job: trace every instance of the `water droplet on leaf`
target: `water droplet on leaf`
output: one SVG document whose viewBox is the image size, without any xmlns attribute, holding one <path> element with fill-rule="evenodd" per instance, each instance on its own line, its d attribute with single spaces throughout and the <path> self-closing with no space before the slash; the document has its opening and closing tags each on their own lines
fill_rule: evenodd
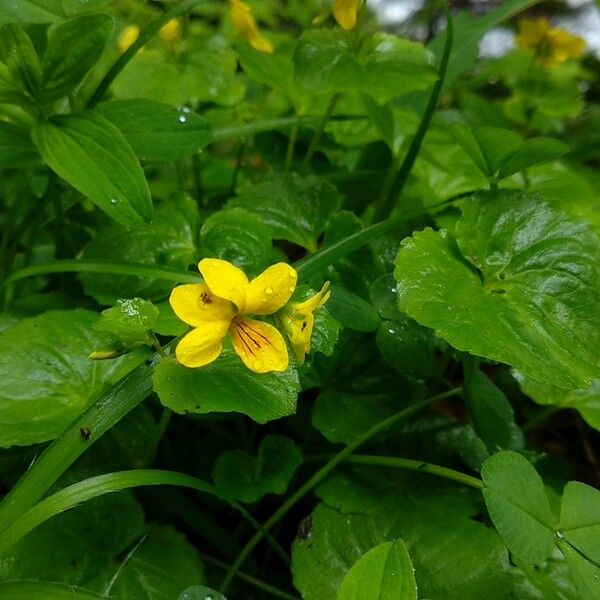
<svg viewBox="0 0 600 600">
<path fill-rule="evenodd" d="M 273 288 L 269 286 L 270 287 L 265 288 L 265 290 L 264 290 L 267 295 L 271 295 L 273 292 Z"/>
</svg>

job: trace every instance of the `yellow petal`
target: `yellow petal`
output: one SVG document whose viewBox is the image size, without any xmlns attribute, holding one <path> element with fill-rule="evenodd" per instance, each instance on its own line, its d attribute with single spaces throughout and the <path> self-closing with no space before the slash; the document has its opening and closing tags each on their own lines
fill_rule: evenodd
<svg viewBox="0 0 600 600">
<path fill-rule="evenodd" d="M 259 373 L 265 373 L 274 371 L 281 372 L 287 369 L 289 361 L 285 340 L 279 331 L 270 324 L 237 316 L 232 322 L 230 330 L 234 348 L 246 366 L 253 371 Z"/>
<path fill-rule="evenodd" d="M 265 37 L 258 31 L 251 35 L 247 36 L 248 41 L 253 48 L 260 52 L 267 53 L 273 53 L 274 49 L 273 45 L 270 40 Z"/>
<path fill-rule="evenodd" d="M 325 282 L 325 283 L 319 292 L 314 295 L 303 302 L 293 304 L 293 308 L 294 312 L 305 315 L 313 312 L 324 305 L 329 299 L 331 295 L 331 291 L 329 290 L 330 282 Z"/>
<path fill-rule="evenodd" d="M 212 321 L 203 323 L 183 337 L 177 346 L 176 351 L 176 357 L 179 362 L 186 367 L 194 368 L 203 366 L 215 360 L 221 352 L 223 339 L 226 334 L 229 327 L 229 321 Z"/>
<path fill-rule="evenodd" d="M 212 294 L 207 285 L 203 284 L 186 284 L 175 287 L 171 293 L 169 301 L 175 313 L 181 320 L 190 325 L 194 326 L 198 326 L 209 321 L 231 321 L 234 315 L 234 311 L 231 302 L 222 299 Z"/>
<path fill-rule="evenodd" d="M 582 55 L 585 49 L 585 41 L 579 37 L 571 35 L 568 31 L 561 29 L 554 29 L 547 35 L 552 49 L 553 57 L 559 62 L 564 62 L 570 58 L 577 58 Z"/>
<path fill-rule="evenodd" d="M 218 259 L 207 258 L 200 261 L 198 268 L 212 294 L 222 299 L 231 301 L 235 304 L 239 311 L 244 311 L 244 299 L 249 282 L 245 274 L 238 268 L 226 261 Z"/>
<path fill-rule="evenodd" d="M 178 19 L 171 19 L 160 29 L 158 34 L 161 39 L 166 42 L 171 42 L 179 36 L 181 29 L 180 23 Z"/>
<path fill-rule="evenodd" d="M 348 30 L 354 28 L 357 22 L 357 16 L 362 0 L 334 0 L 333 7 L 333 13 L 336 20 L 343 29 Z"/>
<path fill-rule="evenodd" d="M 311 311 L 301 318 L 296 318 L 289 313 L 283 316 L 282 321 L 284 327 L 290 341 L 299 364 L 304 364 L 305 356 L 310 350 L 312 334 L 314 326 L 314 316 Z"/>
<path fill-rule="evenodd" d="M 137 25 L 128 25 L 122 32 L 118 40 L 117 44 L 118 50 L 122 53 L 126 51 L 137 39 L 139 35 L 140 29 Z"/>
<path fill-rule="evenodd" d="M 285 263 L 278 263 L 266 269 L 262 274 L 252 280 L 246 290 L 244 313 L 263 315 L 271 314 L 279 310 L 287 303 L 295 289 L 297 281 L 297 273 L 291 266 Z"/>
</svg>

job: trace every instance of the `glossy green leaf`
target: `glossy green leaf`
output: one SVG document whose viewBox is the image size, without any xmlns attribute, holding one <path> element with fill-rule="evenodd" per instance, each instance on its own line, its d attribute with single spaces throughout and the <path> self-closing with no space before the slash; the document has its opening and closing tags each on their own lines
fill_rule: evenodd
<svg viewBox="0 0 600 600">
<path fill-rule="evenodd" d="M 176 598 L 180 591 L 191 585 L 204 582 L 203 566 L 196 550 L 182 535 L 170 527 L 151 524 L 145 532 L 145 536 L 135 550 L 130 558 L 124 563 L 111 587 L 111 594 L 118 598 L 134 600 L 161 600 L 169 598 Z M 112 578 L 113 573 L 108 571 L 107 575 Z"/>
<path fill-rule="evenodd" d="M 342 582 L 336 600 L 417 600 L 417 587 L 410 558 L 406 546 L 401 539 L 381 544 L 370 550 L 354 564 Z"/>
<path fill-rule="evenodd" d="M 59 583 L 51 583 L 31 581 L 12 581 L 0 583 L 0 600 L 101 600 L 103 596 L 87 590 L 73 586 Z"/>
<path fill-rule="evenodd" d="M 296 538 L 292 551 L 292 570 L 295 585 L 305 600 L 337 600 L 339 587 L 353 565 L 370 550 L 380 544 L 402 538 L 406 544 L 413 564 L 420 597 L 449 600 L 509 600 L 512 586 L 506 550 L 494 530 L 472 519 L 479 508 L 469 502 L 470 495 L 461 490 L 438 487 L 423 481 L 418 493 L 410 489 L 414 477 L 404 479 L 397 490 L 382 487 L 382 483 L 394 479 L 390 471 L 378 471 L 375 476 L 366 479 L 363 486 L 356 488 L 347 478 L 330 483 L 328 493 L 319 492 L 324 501 L 312 514 L 312 526 L 308 535 Z"/>
<path fill-rule="evenodd" d="M 339 286 L 332 286 L 332 291 L 331 296 L 327 304 L 328 309 L 335 319 L 339 321 L 343 326 L 358 331 L 368 332 L 377 329 L 381 321 L 377 313 L 371 304 L 344 288 Z"/>
<path fill-rule="evenodd" d="M 342 326 L 331 314 L 326 307 L 318 310 L 314 315 L 315 319 L 314 321 L 313 332 L 311 340 L 311 354 L 320 353 L 331 356 L 335 349 Z"/>
<path fill-rule="evenodd" d="M 232 351 L 226 351 L 216 361 L 202 368 L 192 369 L 180 365 L 173 359 L 164 359 L 157 368 L 154 375 L 154 387 L 164 405 L 178 413 L 190 413 L 203 414 L 215 412 L 240 412 L 261 423 L 295 413 L 299 385 L 297 372 L 292 367 L 282 373 L 257 374 L 249 370 Z"/>
<path fill-rule="evenodd" d="M 140 225 L 130 230 L 114 223 L 100 229 L 96 238 L 84 248 L 83 257 L 88 260 L 121 262 L 135 264 L 155 265 L 183 271 L 197 260 L 196 239 L 199 219 L 197 206 L 191 198 L 179 194 L 158 206 L 152 223 Z M 145 278 L 96 274 L 81 274 L 80 278 L 84 285 L 86 293 L 94 297 L 102 304 L 111 305 L 123 297 L 140 297 L 152 300 L 166 297 L 174 286 L 172 283 Z"/>
<path fill-rule="evenodd" d="M 555 405 L 561 408 L 571 408 L 577 410 L 588 424 L 600 432 L 600 379 L 594 379 L 588 387 L 579 389 L 567 390 L 538 382 L 513 369 L 513 374 L 526 394 L 537 403 L 543 405 Z"/>
<path fill-rule="evenodd" d="M 491 453 L 503 449 L 510 449 L 513 445 L 516 434 L 522 439 L 520 431 L 515 425 L 512 407 L 503 392 L 485 375 L 480 370 L 475 370 L 465 381 L 464 389 L 466 403 L 475 431 L 486 444 Z"/>
<path fill-rule="evenodd" d="M 178 596 L 177 600 L 227 600 L 227 598 L 220 593 L 213 589 L 205 586 L 199 586 L 195 585 L 186 589 Z"/>
<path fill-rule="evenodd" d="M 95 111 L 86 111 L 78 114 L 53 117 L 50 121 L 37 123 L 33 129 L 33 139 L 45 163 L 64 179 L 121 225 L 129 227 L 152 219 L 152 202 L 144 174 L 138 161 L 124 137 L 117 128 Z"/>
<path fill-rule="evenodd" d="M 378 330 L 376 336 L 377 345 L 384 359 L 397 371 L 413 378 L 427 380 L 434 376 L 439 369 L 434 357 L 435 343 L 431 331 L 424 328 L 404 315 L 399 314 L 397 319 L 390 321 L 383 321 Z"/>
<path fill-rule="evenodd" d="M 34 99 L 39 95 L 42 75 L 41 65 L 36 51 L 30 38 L 21 26 L 12 24 L 0 25 L 0 59 L 6 66 L 13 80 Z"/>
<path fill-rule="evenodd" d="M 461 350 L 513 365 L 536 380 L 564 387 L 579 387 L 594 378 L 600 350 L 600 295 L 597 288 L 600 245 L 586 224 L 570 220 L 534 196 L 507 192 L 484 194 L 463 203 L 463 215 L 456 227 L 458 246 L 445 232 L 421 231 L 404 241 L 397 258 L 395 275 L 398 282 L 399 307 L 421 324 L 434 329 L 438 335 Z"/>
<path fill-rule="evenodd" d="M 43 74 L 43 101 L 50 102 L 73 92 L 100 58 L 114 29 L 114 20 L 107 15 L 97 14 L 95 15 L 83 15 L 66 21 L 50 28 L 48 35 L 48 41 L 42 64 Z"/>
<path fill-rule="evenodd" d="M 159 314 L 158 308 L 150 302 L 139 298 L 119 299 L 114 307 L 104 310 L 101 314 L 100 318 L 94 325 L 94 330 L 111 333 L 127 346 L 132 346 L 140 344 L 147 344 L 152 345 L 155 341 L 151 333 Z"/>
<path fill-rule="evenodd" d="M 560 532 L 569 543 L 591 561 L 600 564 L 600 491 L 583 483 L 572 481 L 565 486 L 562 500 L 559 527 Z"/>
<path fill-rule="evenodd" d="M 561 543 L 560 547 L 564 554 L 570 570 L 571 574 L 579 595 L 579 600 L 596 600 L 600 595 L 600 567 L 589 562 L 574 549 L 567 544 Z"/>
<path fill-rule="evenodd" d="M 350 38 L 341 31 L 322 29 L 308 31 L 304 33 L 297 43 L 294 56 L 295 74 L 298 84 L 304 89 L 321 94 L 332 94 L 340 92 L 363 92 L 369 94 L 380 103 L 385 103 L 397 96 L 404 95 L 414 91 L 428 89 L 436 80 L 436 73 L 432 66 L 429 53 L 421 44 L 389 34 L 379 33 L 368 36 L 357 55 L 353 53 L 349 45 Z"/>
<path fill-rule="evenodd" d="M 302 246 L 313 253 L 317 248 L 317 238 L 324 229 L 330 216 L 340 205 L 340 198 L 336 189 L 330 184 L 313 175 L 302 177 L 295 174 L 277 174 L 260 183 L 245 189 L 239 196 L 228 203 L 229 207 L 240 207 L 257 215 L 270 230 L 273 238 L 286 240 Z"/>
<path fill-rule="evenodd" d="M 143 160 L 163 162 L 171 162 L 185 158 L 204 149 L 213 140 L 210 126 L 204 118 L 188 109 L 177 109 L 163 103 L 145 99 L 113 100 L 100 105 L 97 110 L 115 126 L 120 130 L 138 157 Z"/>
<path fill-rule="evenodd" d="M 96 319 L 96 313 L 82 310 L 67 311 L 50 311 L 36 317 L 26 319 L 0 334 L 0 369 L 3 375 L 0 379 L 0 446 L 27 445 L 53 439 L 102 393 L 107 385 L 124 375 L 131 361 L 136 359 L 127 357 L 108 361 L 92 361 L 87 357 L 91 352 L 107 346 L 112 338 L 104 333 L 94 331 L 92 326 Z"/>
<path fill-rule="evenodd" d="M 270 493 L 277 494 L 284 494 L 295 472 L 302 462 L 302 455 L 299 449 L 292 440 L 280 435 L 269 435 L 262 439 L 256 457 L 247 452 L 239 450 L 226 451 L 218 457 L 213 470 L 213 478 L 218 488 L 225 496 L 248 503 L 255 502 Z"/>
<path fill-rule="evenodd" d="M 270 264 L 272 253 L 272 247 L 271 232 L 258 216 L 242 208 L 233 208 L 216 212 L 204 221 L 200 234 L 201 253 L 205 256 L 217 258 L 229 261 L 243 270 L 249 275 L 258 275 Z"/>
<path fill-rule="evenodd" d="M 515 153 L 506 160 L 500 169 L 500 177 L 504 178 L 537 164 L 557 159 L 569 153 L 569 146 L 563 142 L 550 138 L 533 138 L 525 140 Z"/>
<path fill-rule="evenodd" d="M 481 474 L 484 485 L 483 493 L 490 516 L 497 530 L 511 552 L 520 560 L 527 564 L 537 564 L 548 558 L 554 546 L 555 524 L 554 519 L 541 477 L 528 460 L 521 455 L 511 451 L 504 451 L 494 455 L 484 463 Z"/>
<path fill-rule="evenodd" d="M 0 168 L 16 168 L 29 166 L 39 160 L 39 155 L 35 147 L 26 133 L 20 128 L 10 123 L 0 122 Z"/>
</svg>

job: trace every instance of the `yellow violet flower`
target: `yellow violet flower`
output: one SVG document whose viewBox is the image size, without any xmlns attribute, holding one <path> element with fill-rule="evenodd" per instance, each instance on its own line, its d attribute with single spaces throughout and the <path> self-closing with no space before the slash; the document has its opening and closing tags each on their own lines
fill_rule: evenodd
<svg viewBox="0 0 600 600">
<path fill-rule="evenodd" d="M 333 13 L 337 22 L 343 29 L 348 30 L 353 29 L 356 25 L 358 12 L 362 3 L 362 0 L 334 0 L 333 5 Z"/>
<path fill-rule="evenodd" d="M 299 303 L 292 303 L 282 311 L 280 318 L 284 328 L 292 345 L 295 354 L 299 364 L 303 363 L 306 355 L 310 350 L 311 340 L 314 324 L 314 312 L 320 308 L 329 300 L 331 293 L 329 288 L 330 283 L 326 282 L 320 291 L 311 297 L 304 301 Z"/>
<path fill-rule="evenodd" d="M 515 39 L 518 49 L 534 51 L 540 63 L 546 66 L 555 66 L 564 62 L 571 58 L 577 58 L 583 54 L 585 47 L 585 42 L 582 38 L 573 35 L 561 28 L 552 28 L 546 18 L 540 18 L 536 20 L 520 20 L 519 25 L 519 33 Z"/>
<path fill-rule="evenodd" d="M 186 367 L 201 367 L 213 361 L 220 355 L 224 338 L 229 332 L 234 349 L 248 368 L 257 373 L 276 371 L 281 372 L 287 369 L 289 361 L 285 340 L 279 330 L 266 322 L 250 319 L 247 315 L 270 315 L 280 310 L 288 301 L 296 287 L 297 273 L 290 265 L 283 263 L 274 264 L 250 282 L 243 271 L 224 260 L 208 258 L 200 261 L 198 268 L 204 279 L 204 283 L 182 285 L 173 289 L 169 301 L 175 313 L 180 319 L 194 328 L 179 343 L 176 349 L 177 360 Z"/>
<path fill-rule="evenodd" d="M 171 19 L 160 29 L 158 35 L 163 41 L 168 43 L 173 41 L 178 38 L 181 32 L 181 25 L 179 19 Z"/>
<path fill-rule="evenodd" d="M 250 45 L 258 51 L 265 53 L 273 53 L 274 49 L 272 43 L 261 34 L 256 23 L 249 6 L 241 0 L 230 0 L 230 18 L 235 29 L 238 33 L 244 36 Z"/>
<path fill-rule="evenodd" d="M 138 37 L 140 32 L 140 28 L 136 25 L 129 25 L 124 28 L 117 42 L 117 47 L 119 52 L 123 53 L 136 41 Z"/>
</svg>

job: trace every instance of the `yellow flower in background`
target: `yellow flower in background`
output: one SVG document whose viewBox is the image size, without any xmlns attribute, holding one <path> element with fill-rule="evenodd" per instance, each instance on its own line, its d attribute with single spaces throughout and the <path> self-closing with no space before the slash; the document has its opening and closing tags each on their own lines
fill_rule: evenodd
<svg viewBox="0 0 600 600">
<path fill-rule="evenodd" d="M 249 6 L 241 0 L 230 0 L 230 18 L 235 29 L 239 34 L 243 35 L 250 45 L 257 50 L 264 53 L 272 53 L 274 49 L 271 42 L 261 34 L 256 23 Z"/>
<path fill-rule="evenodd" d="M 333 5 L 333 13 L 336 20 L 341 27 L 346 30 L 353 29 L 356 25 L 358 12 L 363 0 L 334 0 Z"/>
<path fill-rule="evenodd" d="M 136 41 L 138 37 L 140 32 L 140 28 L 136 25 L 129 25 L 124 28 L 117 42 L 117 47 L 119 52 L 123 53 Z"/>
<path fill-rule="evenodd" d="M 198 268 L 204 279 L 204 283 L 182 285 L 173 289 L 169 301 L 175 313 L 180 319 L 194 328 L 179 343 L 176 349 L 177 360 L 186 367 L 201 367 L 213 361 L 220 355 L 224 338 L 229 332 L 234 349 L 248 368 L 257 373 L 286 370 L 289 362 L 286 344 L 282 334 L 273 326 L 265 322 L 248 318 L 248 315 L 269 315 L 278 311 L 287 303 L 296 287 L 297 273 L 289 264 L 278 263 L 268 268 L 250 282 L 244 272 L 227 261 L 207 258 L 200 261 Z"/>
<path fill-rule="evenodd" d="M 294 350 L 297 359 L 300 365 L 304 362 L 305 356 L 310 350 L 311 340 L 314 324 L 314 312 L 323 306 L 329 299 L 331 295 L 329 288 L 329 282 L 326 282 L 320 291 L 311 297 L 304 301 L 299 303 L 292 303 L 282 311 L 281 321 Z"/>
<path fill-rule="evenodd" d="M 536 20 L 523 19 L 519 23 L 519 32 L 515 39 L 518 48 L 534 52 L 540 63 L 546 66 L 555 66 L 564 62 L 571 58 L 578 58 L 583 54 L 585 47 L 585 42 L 582 38 L 573 35 L 561 28 L 552 28 L 547 19 L 540 18 Z"/>
<path fill-rule="evenodd" d="M 160 38 L 164 41 L 168 43 L 173 41 L 177 39 L 180 35 L 181 31 L 181 25 L 179 19 L 171 19 L 160 29 L 158 34 Z"/>
</svg>

